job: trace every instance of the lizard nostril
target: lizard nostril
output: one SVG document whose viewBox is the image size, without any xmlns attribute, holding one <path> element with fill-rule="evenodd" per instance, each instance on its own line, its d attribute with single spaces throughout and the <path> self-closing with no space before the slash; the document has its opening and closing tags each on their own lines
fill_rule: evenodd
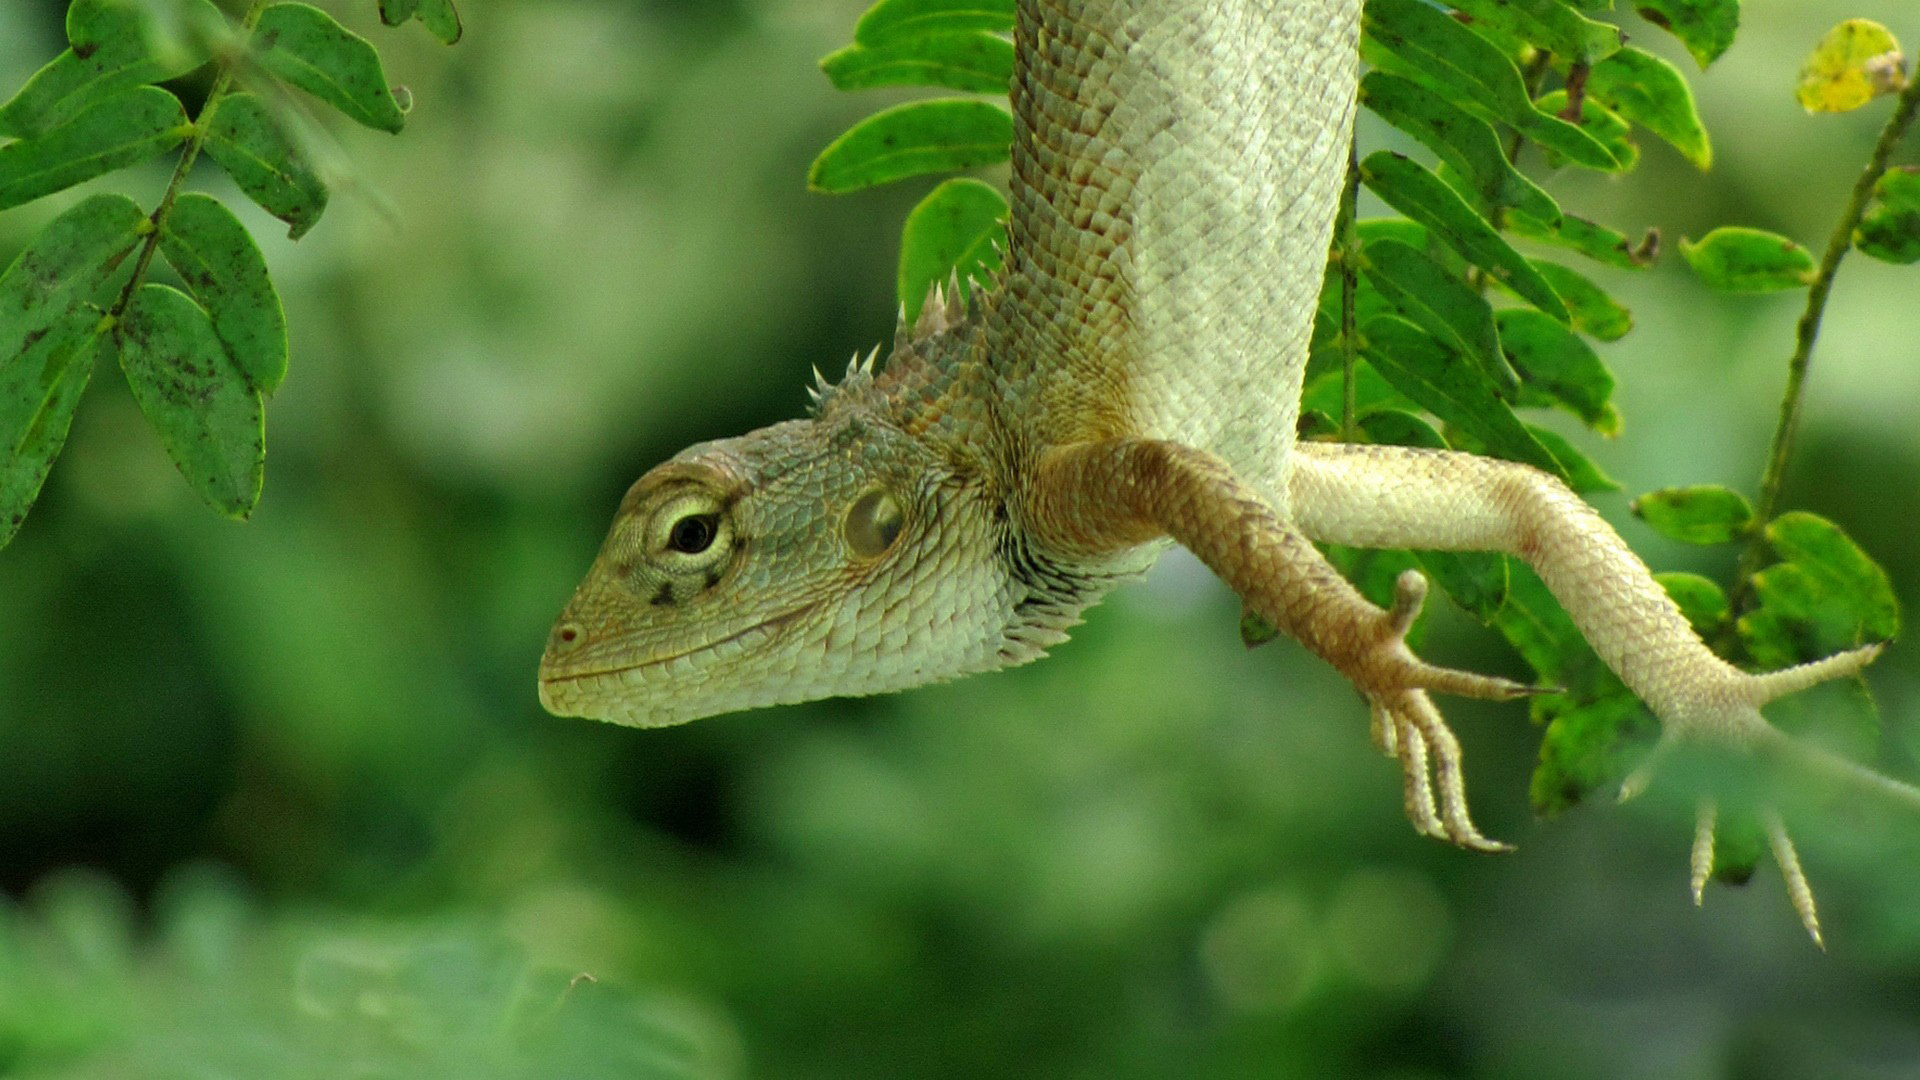
<svg viewBox="0 0 1920 1080">
<path fill-rule="evenodd" d="M 580 636 L 580 631 L 575 624 L 564 624 L 557 628 L 554 637 L 555 644 L 561 646 L 572 646 Z"/>
</svg>

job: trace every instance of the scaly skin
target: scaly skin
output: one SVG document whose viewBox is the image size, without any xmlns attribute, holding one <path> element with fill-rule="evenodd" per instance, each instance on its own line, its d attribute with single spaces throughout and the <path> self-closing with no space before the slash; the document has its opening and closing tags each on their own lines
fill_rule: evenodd
<svg viewBox="0 0 1920 1080">
<path fill-rule="evenodd" d="M 1193 550 L 1261 615 L 1341 670 L 1369 701 L 1377 742 L 1402 762 L 1409 815 L 1420 830 L 1472 848 L 1497 849 L 1469 821 L 1456 744 L 1427 691 L 1508 698 L 1526 687 L 1421 663 L 1402 641 L 1426 591 L 1417 574 L 1403 579 L 1393 611 L 1375 609 L 1327 564 L 1312 543 L 1512 552 L 1532 563 L 1601 656 L 1659 717 L 1668 736 L 1767 746 L 1781 741 L 1757 710 L 1770 697 L 1863 667 L 1871 648 L 1772 676 L 1742 674 L 1710 653 L 1641 563 L 1602 520 L 1554 479 L 1522 465 L 1439 451 L 1294 443 L 1298 397 L 1354 110 L 1359 0 L 1021 0 L 1016 27 L 1010 241 L 1005 275 L 971 312 L 937 293 L 916 326 L 901 326 L 883 371 L 857 363 L 838 387 L 822 388 L 813 417 L 690 448 L 638 480 L 621 505 L 608 540 L 552 634 L 540 671 L 540 698 L 552 712 L 652 727 L 755 706 L 898 689 L 1037 659 L 1112 586 L 1147 569 L 1171 539 Z M 1813 907 L 1782 829 L 1774 837 L 1803 919 L 1814 929 Z"/>
</svg>

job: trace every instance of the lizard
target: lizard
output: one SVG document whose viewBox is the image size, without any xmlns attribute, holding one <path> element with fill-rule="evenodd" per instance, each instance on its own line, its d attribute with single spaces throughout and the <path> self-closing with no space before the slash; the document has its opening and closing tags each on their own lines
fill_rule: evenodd
<svg viewBox="0 0 1920 1080">
<path fill-rule="evenodd" d="M 1311 324 L 1351 146 L 1360 0 L 1018 0 L 1008 234 L 1003 270 L 968 302 L 955 281 L 898 328 L 884 365 L 874 349 L 833 386 L 818 377 L 810 416 L 688 448 L 639 478 L 622 499 L 604 544 L 549 636 L 539 670 L 539 697 L 548 711 L 650 728 L 758 706 L 886 692 L 1032 661 L 1063 640 L 1084 610 L 1178 543 L 1199 557 L 1259 616 L 1333 665 L 1367 700 L 1374 742 L 1401 766 L 1406 811 L 1416 830 L 1472 850 L 1503 851 L 1469 817 L 1459 744 L 1430 695 L 1515 699 L 1537 687 L 1422 662 L 1404 641 L 1427 590 L 1417 570 L 1403 574 L 1385 611 L 1361 597 L 1314 545 L 1506 552 L 1531 564 L 1595 650 L 1660 721 L 1662 745 L 1702 740 L 1741 750 L 1779 750 L 1789 743 L 1759 712 L 1771 699 L 1862 670 L 1879 652 L 1876 644 L 1782 671 L 1749 674 L 1715 656 L 1616 531 L 1557 479 L 1529 465 L 1452 451 L 1298 440 L 1296 429 Z M 1818 919 L 1790 840 L 1776 816 L 1766 821 L 1795 906 L 1817 943 Z M 1695 836 L 1695 901 L 1712 866 L 1712 829 Z M 1853 766 L 1913 802 L 1916 790 Z"/>
</svg>

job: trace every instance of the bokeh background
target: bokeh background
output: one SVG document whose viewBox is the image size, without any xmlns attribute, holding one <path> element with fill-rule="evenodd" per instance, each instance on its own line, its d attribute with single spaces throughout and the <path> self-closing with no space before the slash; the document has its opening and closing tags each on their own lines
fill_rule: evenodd
<svg viewBox="0 0 1920 1080">
<path fill-rule="evenodd" d="M 1916 1077 L 1920 1070 L 1920 821 L 1870 804 L 1830 807 L 1798 824 L 1832 951 L 1809 946 L 1770 867 L 1695 912 L 1685 890 L 1690 809 L 1674 796 L 1532 820 L 1524 793 L 1538 737 L 1519 707 L 1453 703 L 1481 826 L 1520 851 L 1475 857 L 1415 836 L 1401 817 L 1396 769 L 1368 746 L 1364 708 L 1337 677 L 1289 644 L 1243 651 L 1232 597 L 1181 557 L 1110 599 L 1057 656 L 1030 668 L 889 697 L 774 709 L 645 733 L 543 715 L 532 680 L 543 637 L 631 479 L 683 445 L 797 415 L 811 363 L 828 369 L 891 332 L 894 243 L 921 182 L 837 199 L 804 191 L 804 167 L 825 141 L 891 96 L 832 92 L 814 60 L 848 40 L 861 0 L 467 0 L 467 39 L 448 50 L 415 25 L 390 31 L 358 0 L 323 5 L 373 39 L 417 103 L 402 137 L 335 128 L 353 186 L 300 244 L 250 213 L 288 309 L 294 366 L 270 407 L 267 492 L 252 523 L 219 521 L 178 479 L 114 370 L 100 369 L 39 505 L 0 566 L 0 1075 L 82 1077 Z M 1839 17 L 1872 16 L 1920 43 L 1908 0 L 1751 1 L 1735 47 L 1708 74 L 1630 14 L 1630 33 L 1692 72 L 1717 159 L 1705 175 L 1653 140 L 1630 178 L 1554 177 L 1563 204 L 1617 226 L 1677 238 L 1740 222 L 1822 245 L 1888 106 L 1810 118 L 1791 99 L 1799 59 Z M 1633 309 L 1638 329 L 1604 353 L 1620 377 L 1623 438 L 1574 437 L 1626 490 L 1594 500 L 1655 567 L 1727 575 L 1731 555 L 1664 543 L 1624 513 L 1628 495 L 1673 483 L 1757 481 L 1801 296 L 1714 296 L 1670 256 L 1648 274 L 1591 271 Z M 1855 257 L 1844 267 L 1818 352 L 1787 503 L 1834 517 L 1888 568 L 1909 612 L 1920 606 L 1920 351 L 1913 328 L 1920 273 Z M 1902 639 L 1872 671 L 1894 772 L 1920 775 L 1920 648 Z M 62 2 L 0 0 L 0 94 L 58 51 Z M 1442 612 L 1426 650 L 1444 662 L 1515 673 L 1519 662 L 1489 632 Z M 2 260 L 75 195 L 0 214 Z M 165 184 L 158 167 L 101 181 L 150 202 Z"/>
</svg>

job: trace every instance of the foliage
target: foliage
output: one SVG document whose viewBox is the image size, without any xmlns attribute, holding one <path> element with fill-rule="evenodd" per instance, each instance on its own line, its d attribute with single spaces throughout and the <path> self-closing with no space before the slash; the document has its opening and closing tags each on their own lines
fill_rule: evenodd
<svg viewBox="0 0 1920 1080">
<path fill-rule="evenodd" d="M 73 0 L 65 18 L 69 48 L 33 75 L 1 109 L 0 208 L 14 207 L 179 148 L 172 178 L 149 215 L 121 196 L 94 195 L 56 218 L 0 279 L 0 424 L 0 547 L 16 534 L 62 446 L 80 396 L 98 359 L 117 355 L 143 411 L 183 476 L 212 508 L 237 519 L 252 514 L 264 479 L 264 404 L 287 372 L 287 339 L 278 293 L 246 228 L 218 199 L 181 190 L 203 149 L 247 195 L 302 236 L 323 212 L 329 192 L 299 134 L 301 121 L 288 87 L 304 91 L 362 125 L 398 133 L 411 95 L 390 87 L 374 46 L 318 9 L 303 3 L 251 3 L 237 24 L 205 0 Z M 448 43 L 460 35 L 450 0 L 380 4 L 389 24 L 417 17 Z M 191 123 L 176 93 L 156 84 L 186 75 L 206 64 L 212 84 Z M 148 281 L 157 252 L 187 290 Z"/>
<path fill-rule="evenodd" d="M 1519 164 L 1530 145 L 1551 165 L 1618 174 L 1640 161 L 1635 131 L 1661 138 L 1700 170 L 1711 166 L 1713 148 L 1681 71 L 1566 0 L 1507 3 L 1453 0 L 1453 12 L 1420 0 L 1369 0 L 1363 16 L 1361 105 L 1432 152 L 1434 168 L 1394 150 L 1359 151 L 1353 178 L 1404 218 L 1358 222 L 1351 246 L 1337 236 L 1314 335 L 1302 429 L 1307 436 L 1453 446 L 1533 464 L 1586 491 L 1610 484 L 1574 444 L 1522 420 L 1520 409 L 1561 408 L 1602 436 L 1619 432 L 1613 376 L 1588 341 L 1615 342 L 1632 327 L 1631 313 L 1579 270 L 1523 256 L 1516 239 L 1563 246 L 1609 269 L 1643 270 L 1657 258 L 1657 237 L 1633 245 L 1623 233 L 1566 212 Z M 1376 603 L 1388 601 L 1393 568 L 1418 561 L 1462 607 L 1501 631 L 1554 692 L 1535 699 L 1532 715 L 1547 728 L 1533 785 L 1535 809 L 1550 813 L 1621 777 L 1633 752 L 1622 743 L 1653 730 L 1640 705 L 1596 657 L 1531 574 L 1515 562 L 1497 574 L 1464 574 L 1447 559 L 1410 554 L 1337 559 Z M 1830 523 L 1815 518 L 1827 539 L 1746 567 L 1729 593 L 1696 576 L 1665 578 L 1704 635 L 1738 664 L 1781 667 L 1892 635 L 1892 594 L 1866 568 L 1878 569 Z M 883 0 L 860 21 L 855 44 L 821 62 L 838 87 L 851 90 L 877 82 L 846 77 L 854 58 L 884 33 L 888 82 L 956 87 L 950 58 L 983 33 L 1011 30 L 1012 0 L 958 4 Z M 980 125 L 952 138 L 905 119 L 961 106 L 959 99 L 894 106 L 861 123 L 822 152 L 809 179 L 820 190 L 845 191 L 1006 157 L 982 152 Z M 991 273 L 980 246 L 1003 239 L 986 221 L 1006 205 L 951 179 L 933 190 L 910 217 L 901 245 L 900 302 L 912 311 L 933 281 Z M 1705 285 L 1734 293 L 1802 289 L 1817 281 L 1814 256 L 1790 239 L 1757 229 L 1725 225 L 1679 248 Z M 1694 486 L 1643 495 L 1633 509 L 1660 532 L 1693 544 L 1736 544 L 1812 527 L 1724 488 Z M 1883 27 L 1845 22 L 1814 53 L 1800 87 L 1808 108 L 1846 109 L 1902 87 L 1895 43 Z M 1727 48 L 1738 14 L 1735 0 L 1646 4 L 1642 13 L 1677 36 L 1703 67 Z M 1888 173 L 1856 242 L 1880 257 L 1898 260 L 1920 237 L 1908 173 Z M 1345 380 L 1377 375 L 1392 391 L 1335 422 L 1335 399 L 1317 403 L 1312 387 L 1346 356 Z M 1271 638 L 1271 629 L 1246 615 L 1241 632 L 1250 644 Z M 1342 304 L 1358 312 L 1356 339 L 1342 338 Z M 1442 423 L 1440 434 L 1404 410 L 1410 405 Z"/>
</svg>

